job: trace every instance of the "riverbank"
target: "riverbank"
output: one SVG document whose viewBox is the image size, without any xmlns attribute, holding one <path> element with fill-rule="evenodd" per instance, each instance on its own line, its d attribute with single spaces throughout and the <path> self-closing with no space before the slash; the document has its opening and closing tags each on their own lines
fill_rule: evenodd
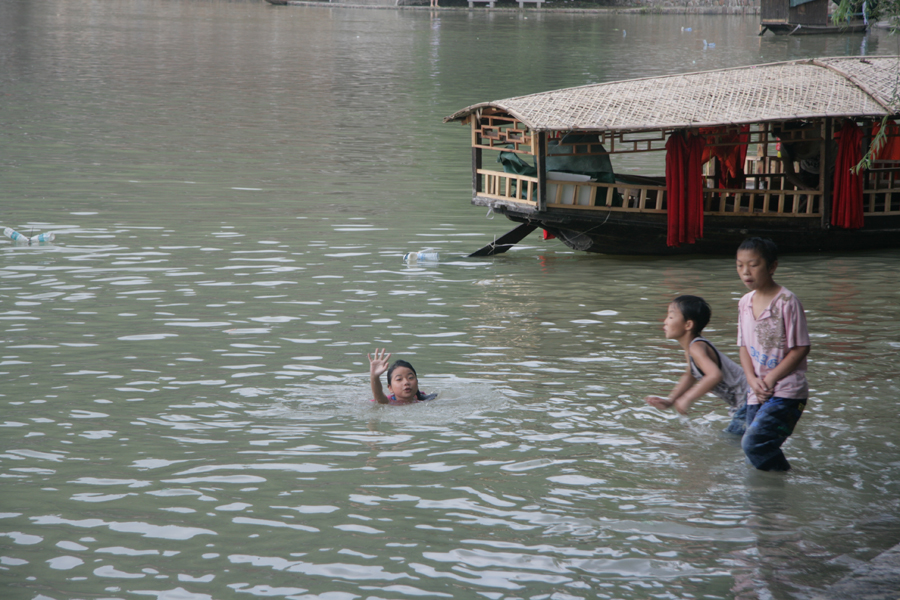
<svg viewBox="0 0 900 600">
<path fill-rule="evenodd" d="M 271 4 L 297 6 L 321 6 L 364 9 L 407 10 L 424 10 L 442 12 L 482 11 L 501 12 L 514 12 L 525 10 L 530 12 L 584 14 L 693 14 L 750 15 L 759 14 L 759 6 L 703 6 L 699 5 L 687 6 L 661 5 L 593 7 L 585 4 L 568 6 L 575 3 L 544 2 L 540 10 L 533 5 L 528 5 L 522 10 L 515 4 L 498 6 L 490 8 L 481 0 L 471 9 L 464 0 L 453 5 L 432 8 L 423 4 L 404 3 L 413 0 L 399 0 L 400 4 L 356 2 L 331 2 L 311 0 L 266 0 Z"/>
<path fill-rule="evenodd" d="M 814 595 L 812 600 L 895 600 L 898 596 L 897 591 L 900 587 L 900 545 L 897 545 L 875 557 L 870 561 L 862 564 L 851 573 L 827 589 L 821 594 Z"/>
</svg>

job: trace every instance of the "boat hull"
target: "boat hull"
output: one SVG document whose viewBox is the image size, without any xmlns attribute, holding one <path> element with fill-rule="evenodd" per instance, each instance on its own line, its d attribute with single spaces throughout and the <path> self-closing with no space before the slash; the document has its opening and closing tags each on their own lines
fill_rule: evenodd
<svg viewBox="0 0 900 600">
<path fill-rule="evenodd" d="M 856 230 L 822 227 L 818 218 L 785 218 L 705 216 L 703 236 L 694 243 L 673 247 L 667 246 L 667 217 L 663 214 L 647 214 L 613 211 L 582 215 L 572 211 L 549 210 L 539 212 L 508 205 L 480 203 L 475 204 L 489 205 L 496 212 L 515 222 L 535 225 L 546 230 L 572 249 L 589 252 L 619 255 L 649 255 L 655 256 L 696 254 L 731 255 L 744 238 L 758 236 L 773 239 L 784 254 L 817 251 L 856 251 L 900 247 L 900 216 L 886 216 L 867 219 L 866 227 Z"/>
<path fill-rule="evenodd" d="M 845 34 L 865 33 L 867 29 L 867 25 L 861 22 L 848 24 L 843 26 L 823 25 L 811 25 L 781 22 L 767 22 L 763 21 L 761 25 L 764 29 L 770 31 L 776 35 L 791 35 L 795 36 L 802 35 Z"/>
</svg>

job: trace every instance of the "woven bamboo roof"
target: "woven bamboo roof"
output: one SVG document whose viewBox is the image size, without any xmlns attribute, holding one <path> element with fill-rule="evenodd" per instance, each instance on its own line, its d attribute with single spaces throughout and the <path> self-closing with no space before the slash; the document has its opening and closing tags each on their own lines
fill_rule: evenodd
<svg viewBox="0 0 900 600">
<path fill-rule="evenodd" d="M 639 131 L 754 123 L 804 118 L 833 117 L 881 117 L 887 114 L 900 114 L 900 109 L 894 96 L 900 75 L 900 56 L 881 57 L 843 57 L 812 59 L 590 85 L 540 93 L 472 105 L 445 118 L 444 122 L 460 120 L 481 109 L 491 107 L 504 111 L 536 131 Z"/>
</svg>

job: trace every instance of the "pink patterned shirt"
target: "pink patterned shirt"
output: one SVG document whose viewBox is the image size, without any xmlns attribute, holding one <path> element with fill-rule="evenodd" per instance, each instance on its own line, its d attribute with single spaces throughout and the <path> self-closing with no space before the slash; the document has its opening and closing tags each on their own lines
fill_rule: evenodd
<svg viewBox="0 0 900 600">
<path fill-rule="evenodd" d="M 789 350 L 795 347 L 810 345 L 806 319 L 803 306 L 794 294 L 783 286 L 767 308 L 763 310 L 758 319 L 754 317 L 752 303 L 755 291 L 744 294 L 739 303 L 739 315 L 737 345 L 746 347 L 753 362 L 755 374 L 760 378 L 764 377 L 780 363 Z M 796 369 L 775 384 L 774 396 L 795 399 L 804 399 L 808 397 L 809 391 L 806 377 L 807 361 L 805 357 L 798 365 Z M 748 397 L 748 404 L 760 404 L 752 390 Z"/>
</svg>

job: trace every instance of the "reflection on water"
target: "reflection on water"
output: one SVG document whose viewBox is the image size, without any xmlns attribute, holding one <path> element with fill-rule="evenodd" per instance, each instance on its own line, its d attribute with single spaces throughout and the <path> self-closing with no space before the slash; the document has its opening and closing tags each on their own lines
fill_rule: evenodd
<svg viewBox="0 0 900 600">
<path fill-rule="evenodd" d="M 58 242 L 40 246 L 0 245 L 0 427 L 0 580 L 5 598 L 148 597 L 197 600 L 235 596 L 346 599 L 358 597 L 617 598 L 677 597 L 804 598 L 898 541 L 896 430 L 898 307 L 896 292 L 897 252 L 785 257 L 778 277 L 804 300 L 814 344 L 810 362 L 812 401 L 786 450 L 796 470 L 784 477 L 747 470 L 737 441 L 721 432 L 729 418 L 716 399 L 702 400 L 689 418 L 653 410 L 640 400 L 679 378 L 684 360 L 660 332 L 666 303 L 678 293 L 700 293 L 714 306 L 708 335 L 734 357 L 735 307 L 743 289 L 728 260 L 625 258 L 581 255 L 535 236 L 495 260 L 461 258 L 511 226 L 469 206 L 466 130 L 440 124 L 441 117 L 475 101 L 615 78 L 859 51 L 860 36 L 759 40 L 753 19 L 706 17 L 460 14 L 269 7 L 257 3 L 117 0 L 101 4 L 15 1 L 0 4 L 4 223 L 26 234 L 54 231 Z M 383 346 L 416 366 L 424 389 L 441 394 L 434 402 L 388 408 L 369 403 L 366 353 Z M 441 262 L 407 265 L 401 256 L 428 247 L 440 252 Z M 866 42 L 872 54 L 887 44 L 876 32 Z"/>
</svg>

